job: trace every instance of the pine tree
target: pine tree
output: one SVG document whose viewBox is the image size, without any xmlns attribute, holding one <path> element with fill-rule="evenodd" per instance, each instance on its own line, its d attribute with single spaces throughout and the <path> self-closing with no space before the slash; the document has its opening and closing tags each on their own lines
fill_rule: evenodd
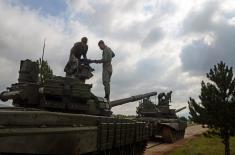
<svg viewBox="0 0 235 155">
<path fill-rule="evenodd" d="M 218 131 L 219 135 L 223 140 L 225 147 L 225 155 L 230 155 L 230 144 L 229 140 L 234 131 L 235 127 L 235 79 L 233 75 L 233 68 L 225 65 L 227 64 L 220 62 L 212 68 L 208 74 L 207 72 L 207 77 L 209 81 L 206 84 L 203 80 L 201 83 L 201 93 L 199 97 L 201 103 L 197 103 L 193 98 L 190 98 L 188 103 L 189 103 L 190 116 L 189 118 L 196 123 L 207 124 L 209 128 L 214 129 Z M 217 132 L 212 132 L 215 133 Z"/>
<path fill-rule="evenodd" d="M 51 78 L 53 76 L 53 72 L 49 65 L 48 66 L 48 62 L 44 60 L 41 59 L 41 57 L 38 61 L 37 59 L 37 63 L 39 67 L 39 72 L 40 82 L 43 83 L 46 81 L 44 80 Z"/>
</svg>

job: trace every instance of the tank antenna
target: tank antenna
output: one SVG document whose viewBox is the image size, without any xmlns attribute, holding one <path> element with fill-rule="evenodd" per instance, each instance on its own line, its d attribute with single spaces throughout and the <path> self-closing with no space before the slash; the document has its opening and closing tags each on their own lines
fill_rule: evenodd
<svg viewBox="0 0 235 155">
<path fill-rule="evenodd" d="M 42 73 L 42 69 L 44 56 L 45 48 L 46 38 L 44 39 L 43 50 L 41 60 L 40 73 L 40 79 L 42 83 L 43 80 Z"/>
</svg>

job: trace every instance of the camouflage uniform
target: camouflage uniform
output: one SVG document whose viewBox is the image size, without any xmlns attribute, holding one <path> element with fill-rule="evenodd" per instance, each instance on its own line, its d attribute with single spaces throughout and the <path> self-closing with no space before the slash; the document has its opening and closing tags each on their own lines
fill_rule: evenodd
<svg viewBox="0 0 235 155">
<path fill-rule="evenodd" d="M 108 99 L 110 95 L 110 81 L 112 73 L 112 63 L 111 65 L 112 58 L 114 55 L 113 51 L 108 47 L 106 46 L 103 51 L 102 58 L 101 60 L 97 60 L 98 63 L 103 63 L 102 79 L 104 87 L 105 93 L 105 95 Z"/>
<path fill-rule="evenodd" d="M 79 64 L 79 61 L 81 58 L 82 55 L 84 59 L 87 59 L 86 55 L 88 50 L 88 46 L 87 45 L 83 46 L 81 42 L 77 42 L 77 44 L 76 42 L 70 52 L 70 55 L 69 60 L 66 65 L 64 69 L 65 73 L 66 71 L 66 76 L 73 76 L 76 72 L 78 68 Z"/>
</svg>

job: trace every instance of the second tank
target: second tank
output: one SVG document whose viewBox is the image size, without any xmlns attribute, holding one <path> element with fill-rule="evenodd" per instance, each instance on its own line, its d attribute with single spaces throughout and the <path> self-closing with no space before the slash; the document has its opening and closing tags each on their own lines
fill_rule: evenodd
<svg viewBox="0 0 235 155">
<path fill-rule="evenodd" d="M 149 96 L 145 98 L 140 101 L 136 111 L 137 115 L 137 120 L 146 122 L 149 128 L 149 136 L 152 138 L 160 138 L 165 142 L 173 143 L 174 142 L 180 139 L 184 138 L 185 130 L 187 126 L 187 122 L 180 120 L 176 114 L 180 111 L 186 108 L 187 107 L 183 107 L 179 109 L 170 109 L 171 96 L 172 92 L 171 90 L 170 92 L 166 93 L 162 93 L 158 94 L 158 104 L 156 104 L 150 100 Z M 121 99 L 110 103 L 111 107 L 121 105 L 126 103 L 125 100 Z"/>
</svg>

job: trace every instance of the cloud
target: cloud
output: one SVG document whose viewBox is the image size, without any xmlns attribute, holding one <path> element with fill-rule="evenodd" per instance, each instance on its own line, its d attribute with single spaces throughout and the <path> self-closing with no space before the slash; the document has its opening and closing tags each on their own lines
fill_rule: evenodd
<svg viewBox="0 0 235 155">
<path fill-rule="evenodd" d="M 155 44 L 163 38 L 164 34 L 162 30 L 163 29 L 157 28 L 153 28 L 148 34 L 144 40 L 142 42 L 142 47 L 150 47 L 154 44 Z"/>
<path fill-rule="evenodd" d="M 149 40 L 152 38 L 156 38 L 149 34 L 152 32 L 158 34 L 156 26 L 161 23 L 157 22 L 164 16 L 169 15 L 175 11 L 175 7 L 174 3 L 168 0 L 163 2 L 151 0 L 147 2 L 143 0 L 138 1 L 125 0 L 121 3 L 117 1 L 112 1 L 108 0 L 104 1 L 87 1 L 81 0 L 77 1 L 73 0 L 69 0 L 68 5 L 72 12 L 70 19 L 78 21 L 87 26 L 89 30 L 96 34 L 98 37 L 102 37 L 109 36 L 112 40 L 125 41 L 132 41 L 139 42 L 145 39 Z M 151 38 L 149 39 L 145 38 L 148 33 Z M 158 31 L 161 33 L 161 30 Z"/>
<path fill-rule="evenodd" d="M 219 14 L 215 15 L 219 10 L 218 5 L 207 3 L 200 13 L 195 14 L 193 13 L 189 14 L 184 23 L 185 23 L 184 27 L 187 32 L 193 33 L 195 38 L 189 43 L 182 48 L 182 52 L 180 56 L 184 70 L 193 74 L 198 75 L 202 75 L 209 71 L 211 67 L 221 61 L 224 61 L 227 65 L 234 66 L 235 57 L 234 53 L 235 45 L 233 39 L 235 35 L 235 25 L 229 24 L 228 19 L 224 18 L 224 14 Z M 221 17 L 215 21 L 212 20 L 217 16 Z M 192 19 L 196 19 L 194 23 L 187 24 L 194 20 Z"/>
<path fill-rule="evenodd" d="M 216 61 L 218 61 L 219 60 L 215 60 L 216 56 L 215 52 L 216 51 L 212 50 L 216 48 L 211 47 L 202 40 L 198 40 L 194 41 L 190 44 L 186 46 L 182 49 L 181 58 L 183 66 L 183 69 L 192 73 L 197 74 L 205 74 Z"/>
<path fill-rule="evenodd" d="M 13 59 L 17 58 L 22 55 L 27 55 L 31 57 L 36 55 L 40 55 L 41 51 L 37 54 L 35 50 L 42 48 L 44 38 L 48 36 L 48 40 L 52 40 L 54 41 L 53 45 L 59 45 L 63 34 L 63 27 L 57 26 L 63 22 L 56 18 L 50 17 L 52 18 L 42 18 L 37 12 L 33 12 L 25 8 L 20 8 L 16 6 L 7 5 L 3 3 L 0 7 L 1 7 L 1 11 L 2 15 L 0 17 L 1 23 L 0 28 L 1 26 L 1 39 L 0 37 L 2 51 L 1 54 L 5 53 L 9 58 L 9 59 Z M 11 17 L 6 20 L 4 13 Z M 14 50 L 17 50 L 20 55 L 16 55 Z M 30 33 L 26 32 L 30 31 Z"/>
<path fill-rule="evenodd" d="M 18 73 L 20 60 L 28 59 L 37 60 L 41 56 L 44 38 L 47 38 L 45 58 L 49 63 L 53 69 L 55 74 L 63 75 L 63 70 L 61 64 L 65 64 L 67 58 L 67 54 L 62 52 L 67 51 L 68 46 L 68 42 L 73 42 L 69 39 L 67 39 L 67 35 L 64 31 L 63 22 L 62 20 L 54 17 L 45 17 L 40 15 L 37 11 L 33 11 L 27 8 L 15 5 L 1 1 L 0 4 L 0 41 L 0 63 L 2 67 L 0 69 L 0 89 L 2 91 L 12 83 L 16 82 L 18 78 Z"/>
<path fill-rule="evenodd" d="M 12 5 L 16 6 L 18 5 L 23 7 L 27 7 L 33 10 L 35 10 L 39 12 L 41 14 L 45 16 L 49 16 L 47 15 L 54 16 L 62 16 L 66 10 L 67 9 L 67 5 L 65 1 L 63 0 L 55 0 L 57 1 L 49 0 L 51 1 L 45 0 L 36 1 L 28 0 L 8 0 Z"/>
<path fill-rule="evenodd" d="M 183 22 L 183 33 L 203 33 L 207 32 L 211 30 L 210 28 L 213 27 L 213 18 L 217 11 L 220 3 L 217 1 L 208 1 L 203 4 L 203 6 L 195 10 L 194 9 L 189 12 L 187 16 Z"/>
<path fill-rule="evenodd" d="M 201 73 L 218 58 L 231 59 L 230 61 L 234 62 L 232 54 L 234 47 L 232 43 L 233 29 L 233 10 L 223 3 L 219 1 L 212 5 L 213 2 L 203 3 L 208 0 L 200 0 L 196 2 L 185 0 L 178 2 L 171 0 L 141 0 L 137 1 L 129 0 L 125 0 L 121 2 L 117 0 L 80 0 L 52 1 L 48 0 L 33 2 L 26 0 L 14 2 L 13 0 L 8 0 L 4 1 L 0 1 L 0 65 L 5 67 L 0 67 L 0 89 L 3 90 L 12 83 L 17 81 L 19 65 L 20 60 L 28 58 L 35 60 L 41 56 L 43 41 L 46 37 L 46 48 L 45 59 L 46 59 L 56 75 L 64 75 L 63 69 L 68 59 L 70 50 L 74 43 L 80 40 L 81 36 L 87 36 L 89 48 L 88 55 L 90 59 L 100 59 L 102 54 L 96 43 L 102 38 L 108 46 L 112 48 L 116 55 L 113 61 L 113 71 L 111 87 L 111 100 L 154 91 L 159 92 L 173 90 L 173 99 L 172 108 L 178 108 L 186 104 L 189 96 L 196 97 L 200 90 Z M 98 96 L 104 96 L 104 92 L 101 77 L 102 65 L 91 65 L 95 68 L 94 77 L 86 83 L 93 83 L 92 92 Z M 116 113 L 129 114 L 135 114 L 137 102 L 117 107 L 112 110 Z M 226 8 L 227 12 L 220 8 Z M 225 54 L 221 53 L 222 49 Z"/>
</svg>

